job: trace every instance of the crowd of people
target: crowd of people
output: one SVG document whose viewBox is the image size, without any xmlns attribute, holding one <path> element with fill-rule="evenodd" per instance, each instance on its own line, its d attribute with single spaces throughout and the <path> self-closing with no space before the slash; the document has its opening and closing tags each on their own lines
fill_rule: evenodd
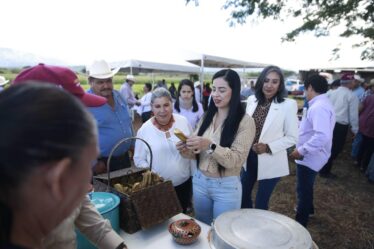
<svg viewBox="0 0 374 249">
<path fill-rule="evenodd" d="M 91 180 L 92 174 L 99 174 L 131 166 L 131 153 L 136 167 L 150 167 L 150 152 L 143 142 L 123 144 L 113 155 L 110 166 L 106 164 L 112 149 L 121 139 L 137 136 L 147 141 L 153 153 L 152 169 L 165 179 L 171 181 L 184 212 L 193 215 L 202 222 L 209 224 L 222 213 L 241 208 L 253 208 L 267 210 L 276 186 L 282 177 L 289 175 L 289 160 L 295 160 L 297 169 L 297 194 L 296 221 L 307 227 L 309 216 L 314 213 L 313 189 L 316 176 L 333 179 L 337 176 L 331 172 L 334 161 L 342 150 L 349 130 L 354 134 L 353 156 L 361 170 L 366 171 L 370 181 L 374 180 L 373 150 L 374 146 L 374 79 L 367 85 L 367 89 L 358 89 L 363 79 L 357 75 L 346 73 L 330 87 L 328 81 L 323 76 L 315 74 L 304 81 L 306 104 L 299 121 L 297 102 L 285 96 L 285 82 L 282 70 L 276 66 L 265 67 L 250 90 L 241 93 L 241 81 L 237 71 L 224 68 L 213 75 L 211 85 L 204 84 L 203 92 L 199 81 L 194 83 L 188 79 L 181 80 L 177 88 L 162 82 L 153 89 L 150 83 L 144 85 L 144 97 L 137 99 L 132 88 L 137 79 L 128 74 L 119 92 L 113 88 L 113 77 L 119 69 L 111 69 L 108 63 L 103 60 L 94 62 L 88 70 L 88 81 L 90 88 L 86 93 L 80 85 L 77 75 L 68 68 L 40 64 L 22 71 L 0 95 L 0 178 L 0 248 L 76 248 L 75 227 L 82 231 L 92 242 L 101 248 L 127 248 L 123 240 L 101 216 L 85 195 L 92 190 Z M 136 112 L 141 114 L 142 124 L 139 130 L 134 131 L 132 124 Z M 182 132 L 186 139 L 182 140 L 174 134 L 176 129 Z M 259 185 L 253 202 L 252 192 L 256 181 Z M 9 82 L 0 77 L 0 82 L 3 86 Z M 244 94 L 246 101 L 246 109 L 242 103 Z"/>
</svg>

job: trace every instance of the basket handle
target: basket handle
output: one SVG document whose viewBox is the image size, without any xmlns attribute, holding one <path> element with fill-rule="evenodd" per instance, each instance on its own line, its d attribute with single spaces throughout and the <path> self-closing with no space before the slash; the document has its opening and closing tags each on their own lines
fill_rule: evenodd
<svg viewBox="0 0 374 249">
<path fill-rule="evenodd" d="M 118 143 L 114 145 L 108 157 L 107 164 L 107 177 L 108 183 L 107 181 L 108 189 L 110 188 L 110 162 L 114 152 L 120 145 L 131 140 L 139 140 L 145 143 L 145 144 L 148 148 L 150 152 L 150 163 L 149 167 L 151 171 L 152 170 L 153 154 L 150 146 L 144 139 L 137 137 L 130 137 L 128 138 L 124 138 L 117 142 Z"/>
</svg>

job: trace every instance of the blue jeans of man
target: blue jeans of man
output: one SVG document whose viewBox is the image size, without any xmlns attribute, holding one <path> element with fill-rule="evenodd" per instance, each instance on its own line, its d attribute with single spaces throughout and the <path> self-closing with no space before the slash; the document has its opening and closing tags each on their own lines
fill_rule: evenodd
<svg viewBox="0 0 374 249">
<path fill-rule="evenodd" d="M 240 209 L 242 193 L 242 187 L 239 176 L 234 176 L 220 177 L 218 178 L 205 176 L 200 170 L 196 170 L 193 177 L 193 192 L 194 208 L 197 219 L 209 225 L 210 225 L 215 218 L 224 212 L 237 209 Z"/>
<path fill-rule="evenodd" d="M 297 164 L 297 207 L 296 220 L 302 225 L 306 228 L 309 219 L 309 215 L 314 212 L 313 201 L 313 192 L 314 184 L 317 172 L 303 165 Z"/>
<path fill-rule="evenodd" d="M 241 179 L 243 191 L 241 208 L 253 208 L 252 197 L 251 198 L 253 187 L 257 180 L 258 168 L 258 158 L 256 153 L 252 150 L 250 150 L 247 160 L 247 170 L 242 169 L 241 175 Z M 269 179 L 259 180 L 258 189 L 256 196 L 255 205 L 255 209 L 260 209 L 267 210 L 269 201 L 272 193 L 276 185 L 279 181 L 281 177 L 276 177 L 278 178 L 273 178 Z"/>
<path fill-rule="evenodd" d="M 360 149 L 363 138 L 362 139 L 362 134 L 361 132 L 357 132 L 357 134 L 356 134 L 354 139 L 352 143 L 352 146 L 351 155 L 353 159 L 357 160 L 357 159 Z"/>
</svg>

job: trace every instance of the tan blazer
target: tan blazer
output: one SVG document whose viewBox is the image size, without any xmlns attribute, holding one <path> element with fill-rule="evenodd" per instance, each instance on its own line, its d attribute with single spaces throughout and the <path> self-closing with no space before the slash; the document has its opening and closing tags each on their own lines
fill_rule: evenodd
<svg viewBox="0 0 374 249">
<path fill-rule="evenodd" d="M 87 196 L 86 196 L 80 206 L 74 210 L 72 214 L 67 218 L 47 236 L 43 242 L 42 249 L 77 249 L 75 227 L 77 227 L 80 231 L 84 235 L 101 249 L 115 249 L 123 240 L 112 228 L 109 221 L 103 218 L 91 202 Z"/>
<path fill-rule="evenodd" d="M 272 152 L 271 154 L 265 153 L 258 155 L 258 180 L 267 179 L 284 176 L 289 174 L 289 167 L 286 149 L 296 144 L 298 139 L 298 129 L 297 106 L 296 100 L 286 98 L 284 102 L 278 103 L 273 102 L 271 105 L 258 141 L 262 143 L 268 144 Z M 253 115 L 258 103 L 254 95 L 253 95 L 248 98 L 246 112 L 251 116 Z M 250 165 L 246 166 L 250 168 Z"/>
</svg>

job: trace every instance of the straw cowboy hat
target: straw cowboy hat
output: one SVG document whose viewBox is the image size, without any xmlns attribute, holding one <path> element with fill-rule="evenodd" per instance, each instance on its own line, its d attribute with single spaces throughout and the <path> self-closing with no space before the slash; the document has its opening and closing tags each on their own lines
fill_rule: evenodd
<svg viewBox="0 0 374 249">
<path fill-rule="evenodd" d="M 90 66 L 89 71 L 89 77 L 100 79 L 105 79 L 113 77 L 120 69 L 121 68 L 116 68 L 112 70 L 107 62 L 103 60 L 98 60 L 100 61 L 94 61 L 92 65 Z"/>
<path fill-rule="evenodd" d="M 0 86 L 2 86 L 8 83 L 9 81 L 10 80 L 6 80 L 5 77 L 1 76 L 0 77 Z"/>
</svg>

